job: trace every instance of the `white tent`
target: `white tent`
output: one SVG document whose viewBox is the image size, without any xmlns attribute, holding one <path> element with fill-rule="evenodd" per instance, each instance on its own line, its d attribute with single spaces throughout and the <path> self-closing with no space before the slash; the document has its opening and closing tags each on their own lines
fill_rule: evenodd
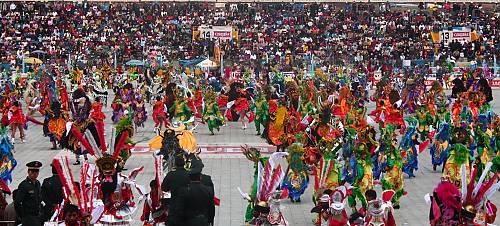
<svg viewBox="0 0 500 226">
<path fill-rule="evenodd" d="M 217 67 L 217 64 L 214 62 L 208 59 L 206 59 L 196 65 L 197 67 L 206 68 L 212 68 Z"/>
</svg>

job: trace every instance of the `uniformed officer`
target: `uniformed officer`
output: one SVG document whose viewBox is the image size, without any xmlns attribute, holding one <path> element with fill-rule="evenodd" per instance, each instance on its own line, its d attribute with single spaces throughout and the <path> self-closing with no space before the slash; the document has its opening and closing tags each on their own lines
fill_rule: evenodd
<svg viewBox="0 0 500 226">
<path fill-rule="evenodd" d="M 39 170 L 41 166 L 42 168 L 42 163 L 38 161 L 32 161 L 25 165 L 28 167 L 28 174 L 27 178 L 20 183 L 18 189 L 18 193 L 16 199 L 14 200 L 15 204 L 16 213 L 21 219 L 22 225 L 31 226 L 42 226 L 40 215 L 41 199 L 41 187 L 40 183 L 37 179 L 39 175 Z"/>
<path fill-rule="evenodd" d="M 176 210 L 180 211 L 174 214 L 175 220 L 175 225 L 192 226 L 209 226 L 209 221 L 213 218 L 211 209 L 214 208 L 214 194 L 211 188 L 202 184 L 201 181 L 201 173 L 203 165 L 200 161 L 191 162 L 191 169 L 189 172 L 189 176 L 191 180 L 190 184 L 188 186 L 180 188 L 178 192 L 178 197 L 175 201 L 176 206 Z"/>
<path fill-rule="evenodd" d="M 54 212 L 54 208 L 61 203 L 64 198 L 63 193 L 63 186 L 57 171 L 55 167 L 51 163 L 52 169 L 52 176 L 45 179 L 43 181 L 41 188 L 42 201 L 44 202 L 44 206 L 42 209 L 42 215 L 41 213 L 42 222 L 46 222 L 50 219 Z"/>
</svg>

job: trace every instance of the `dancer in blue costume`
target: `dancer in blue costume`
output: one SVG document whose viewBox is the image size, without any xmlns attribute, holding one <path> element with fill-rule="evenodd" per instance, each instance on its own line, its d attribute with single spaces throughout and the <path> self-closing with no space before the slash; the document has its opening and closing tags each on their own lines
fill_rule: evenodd
<svg viewBox="0 0 500 226">
<path fill-rule="evenodd" d="M 300 143 L 294 143 L 288 147 L 288 158 L 289 166 L 287 172 L 287 174 L 284 179 L 282 186 L 287 188 L 289 192 L 289 197 L 292 202 L 299 202 L 301 201 L 300 197 L 304 192 L 308 186 L 309 182 L 309 178 L 306 167 L 302 159 L 305 149 Z"/>
<path fill-rule="evenodd" d="M 433 144 L 430 149 L 431 159 L 434 171 L 436 170 L 437 166 L 439 166 L 445 163 L 448 156 L 451 145 L 450 144 L 450 124 L 446 122 L 442 122 L 439 129 L 434 138 L 435 138 Z"/>
<path fill-rule="evenodd" d="M 414 171 L 418 170 L 418 151 L 415 145 L 419 145 L 418 139 L 418 135 L 416 133 L 417 121 L 414 117 L 407 118 L 408 125 L 406 129 L 406 132 L 401 142 L 402 156 L 403 166 L 402 170 L 410 177 L 415 177 Z"/>
</svg>

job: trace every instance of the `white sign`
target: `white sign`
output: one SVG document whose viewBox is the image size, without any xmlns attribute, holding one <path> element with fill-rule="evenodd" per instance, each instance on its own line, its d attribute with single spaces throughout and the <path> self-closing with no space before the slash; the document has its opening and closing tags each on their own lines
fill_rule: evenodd
<svg viewBox="0 0 500 226">
<path fill-rule="evenodd" d="M 198 30 L 200 33 L 200 38 L 205 39 L 215 39 L 228 40 L 232 40 L 232 32 L 233 30 L 231 26 L 213 26 L 203 25 L 198 28 Z"/>
<path fill-rule="evenodd" d="M 470 42 L 471 40 L 471 28 L 460 27 L 458 28 L 453 28 L 453 30 L 446 30 L 440 31 L 440 42 L 444 42 L 444 44 L 447 48 L 450 42 L 457 41 L 461 43 Z"/>
</svg>

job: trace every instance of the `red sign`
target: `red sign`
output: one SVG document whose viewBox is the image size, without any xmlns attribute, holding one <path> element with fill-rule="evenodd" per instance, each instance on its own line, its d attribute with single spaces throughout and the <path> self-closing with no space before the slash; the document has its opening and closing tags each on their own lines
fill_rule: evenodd
<svg viewBox="0 0 500 226">
<path fill-rule="evenodd" d="M 460 32 L 454 31 L 453 34 L 453 38 L 469 38 L 470 34 L 470 32 Z"/>
<path fill-rule="evenodd" d="M 500 88 L 500 79 L 493 79 L 495 80 L 490 80 L 490 87 L 493 88 Z"/>
<path fill-rule="evenodd" d="M 213 31 L 213 37 L 216 38 L 230 38 L 231 34 L 231 32 L 225 31 Z"/>
</svg>

